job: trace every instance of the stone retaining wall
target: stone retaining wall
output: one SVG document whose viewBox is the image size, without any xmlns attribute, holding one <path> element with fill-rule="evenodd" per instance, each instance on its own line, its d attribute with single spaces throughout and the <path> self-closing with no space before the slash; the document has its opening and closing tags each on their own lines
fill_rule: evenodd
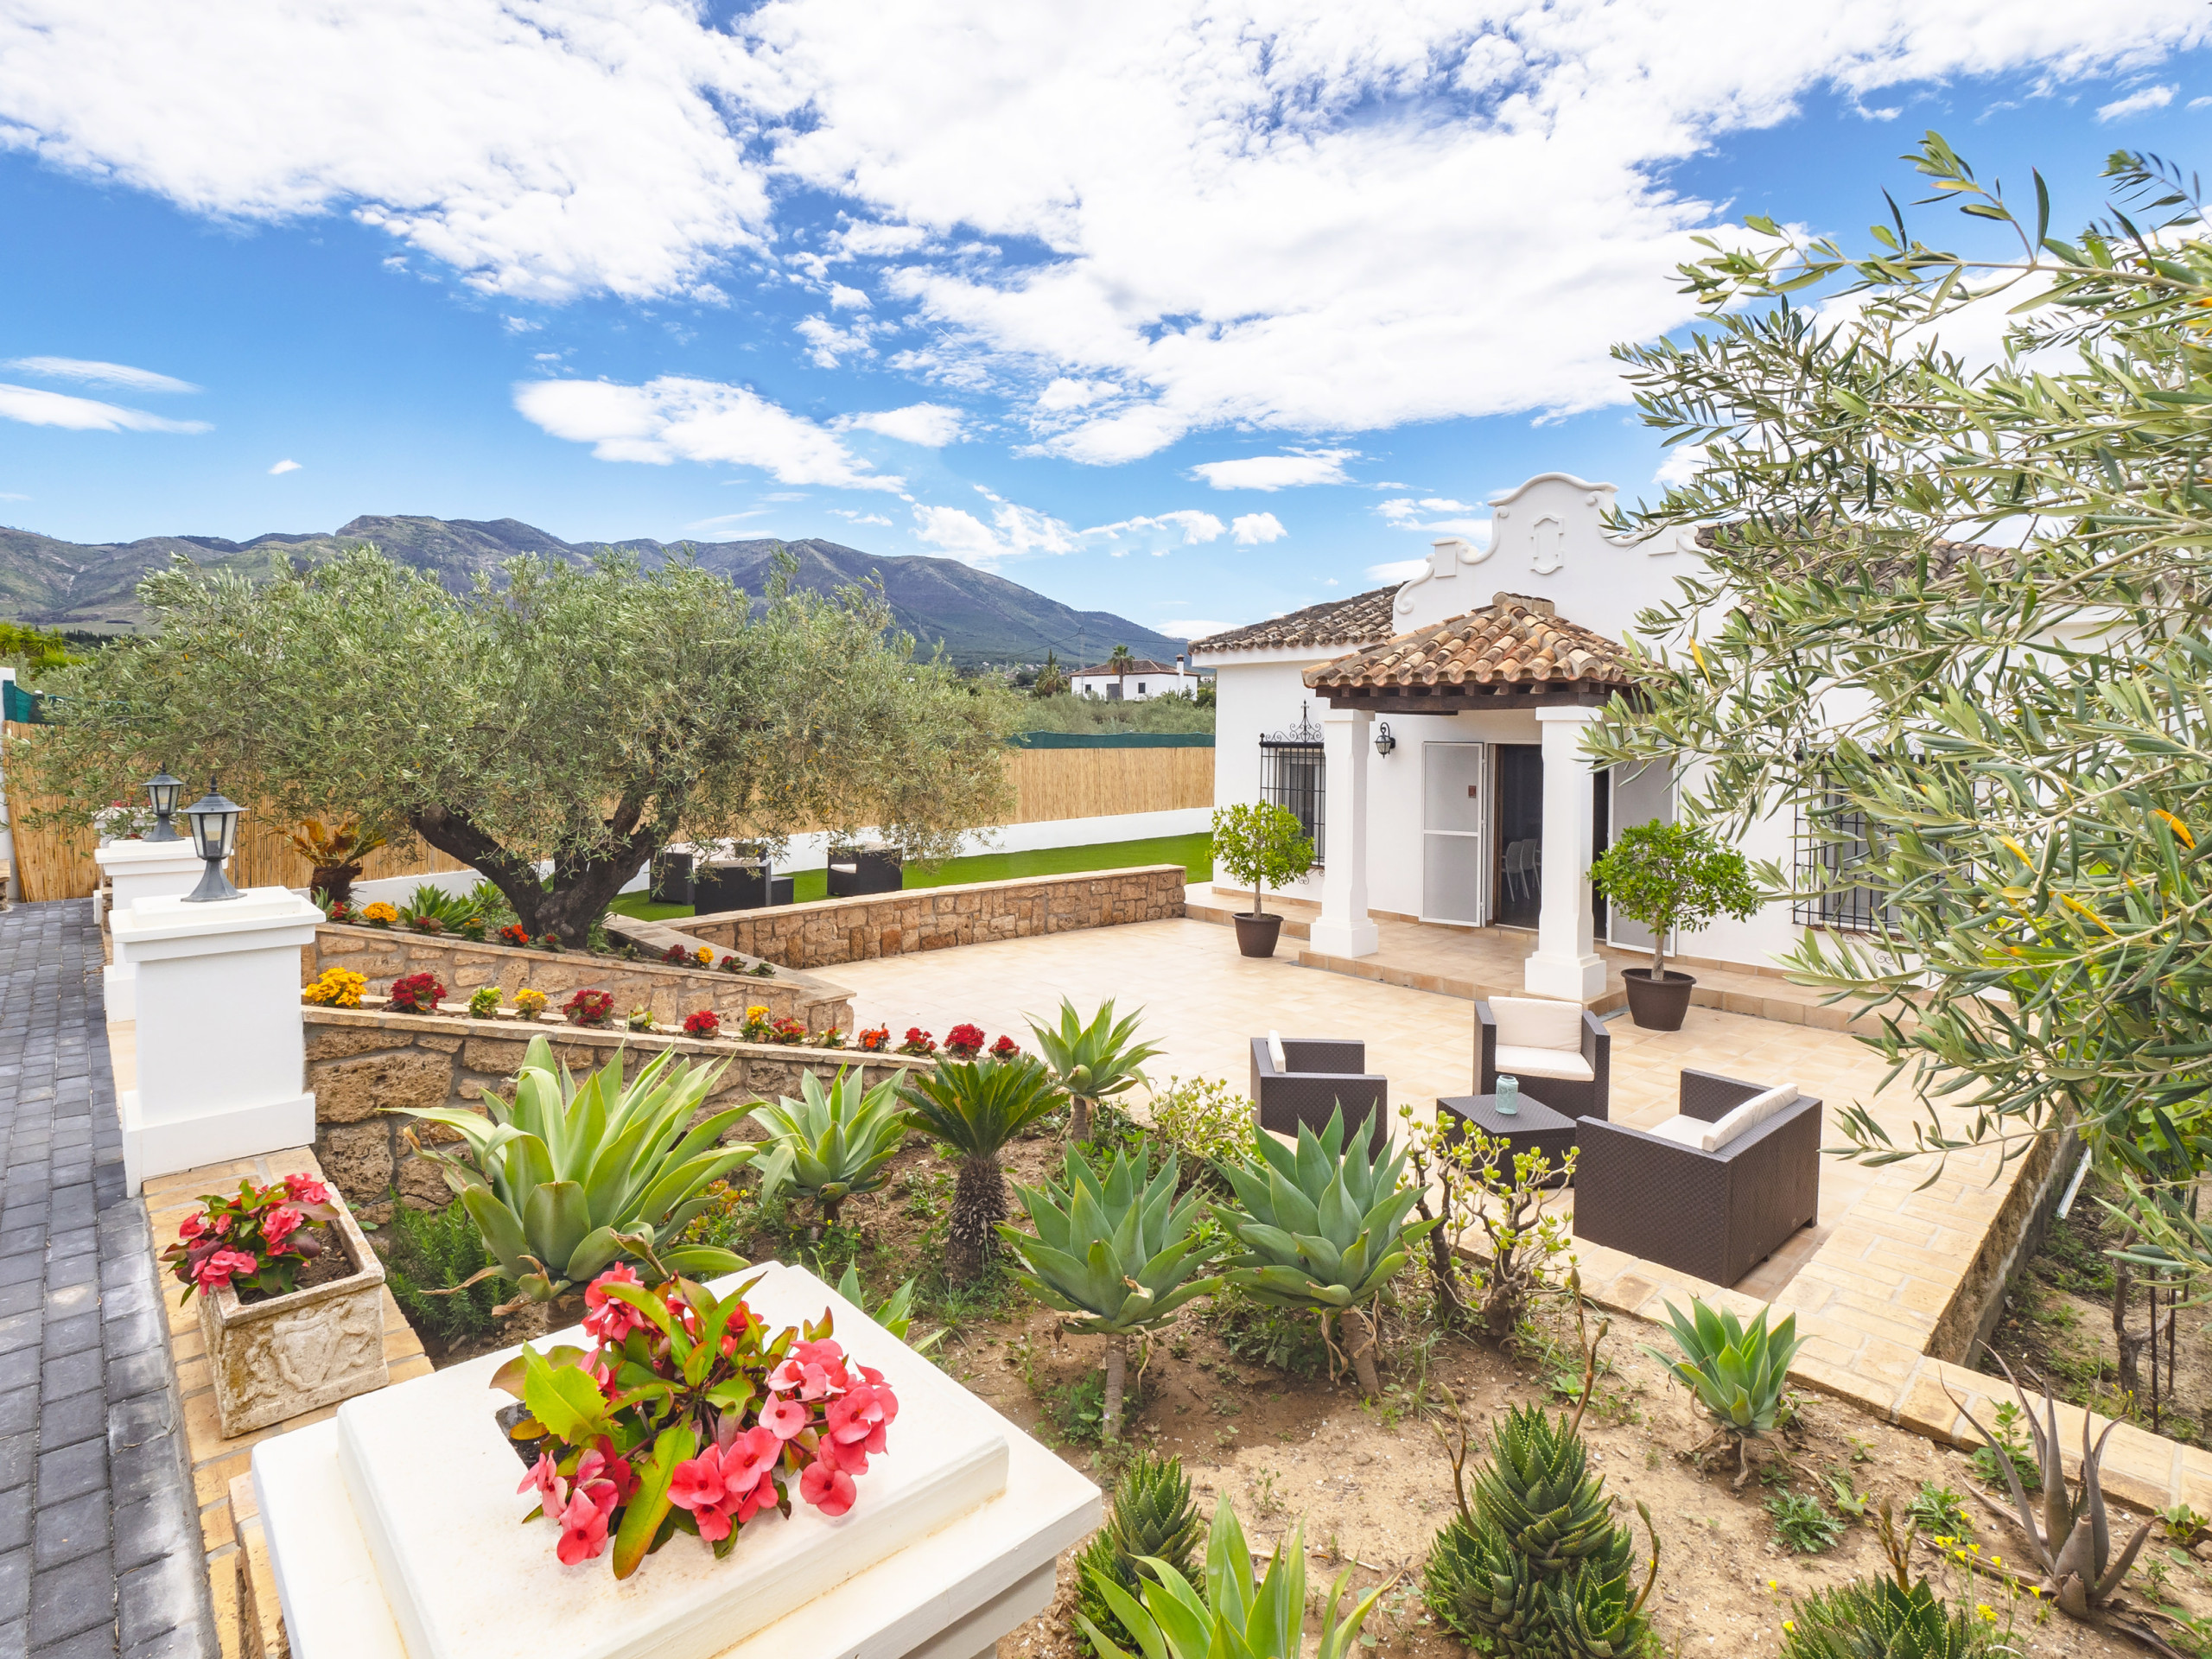
<svg viewBox="0 0 2212 1659">
<path fill-rule="evenodd" d="M 365 976 L 371 995 L 385 995 L 393 979 L 418 971 L 431 971 L 448 989 L 450 1000 L 463 1001 L 478 987 L 498 985 L 510 1005 L 516 991 L 526 987 L 543 992 L 556 1008 L 576 988 L 596 988 L 613 996 L 618 1019 L 641 1004 L 651 1008 L 657 1021 L 673 1026 L 702 1007 L 713 1009 L 725 1023 L 741 1023 L 747 1006 L 766 1006 L 772 1018 L 798 1018 L 811 1031 L 852 1028 L 851 994 L 845 988 L 803 974 L 783 971 L 769 980 L 713 969 L 688 969 L 573 953 L 560 954 L 392 930 L 327 924 L 317 928 L 315 943 L 302 948 L 302 983 L 311 983 L 327 967 L 344 967 Z"/>
<path fill-rule="evenodd" d="M 395 1186 L 405 1201 L 419 1207 L 443 1207 L 452 1198 L 436 1166 L 409 1150 L 401 1136 L 412 1123 L 423 1141 L 451 1138 L 450 1133 L 386 1113 L 386 1107 L 480 1109 L 479 1096 L 486 1086 L 505 1094 L 532 1036 L 544 1035 L 558 1059 L 575 1071 L 604 1066 L 618 1050 L 626 1052 L 626 1075 L 665 1048 L 705 1061 L 729 1063 L 707 1100 L 719 1106 L 799 1093 L 799 1074 L 811 1071 L 827 1081 L 843 1067 L 859 1066 L 870 1086 L 893 1073 L 929 1069 L 931 1062 L 901 1056 L 691 1039 L 681 1037 L 448 1016 L 426 1016 L 310 1007 L 305 1009 L 307 1082 L 316 1101 L 318 1160 L 358 1211 L 380 1222 L 390 1215 L 385 1193 Z"/>
<path fill-rule="evenodd" d="M 1182 917 L 1188 870 L 1173 864 L 938 887 L 695 917 L 682 924 L 686 932 L 712 944 L 798 969 L 1002 939 Z"/>
</svg>

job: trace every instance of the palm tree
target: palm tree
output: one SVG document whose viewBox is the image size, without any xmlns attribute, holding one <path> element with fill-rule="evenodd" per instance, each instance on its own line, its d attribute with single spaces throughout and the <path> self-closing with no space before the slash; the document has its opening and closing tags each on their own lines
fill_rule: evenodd
<svg viewBox="0 0 2212 1659">
<path fill-rule="evenodd" d="M 1160 1052 L 1158 1046 L 1134 1040 L 1142 1009 L 1116 1024 L 1113 1001 L 1106 1001 L 1086 1027 L 1071 1001 L 1064 998 L 1058 1028 L 1026 1015 L 1042 1057 L 1071 1100 L 1070 1134 L 1074 1141 L 1090 1139 L 1091 1110 L 1096 1101 L 1124 1092 L 1146 1079 L 1142 1063 Z"/>
<path fill-rule="evenodd" d="M 908 1122 L 958 1154 L 961 1161 L 948 1229 L 946 1265 L 950 1279 L 969 1283 L 979 1276 L 996 1226 L 1008 1215 L 1007 1192 L 999 1154 L 1007 1141 L 1058 1107 L 1063 1091 L 1046 1067 L 1033 1057 L 1024 1055 L 1004 1060 L 940 1061 L 931 1073 L 902 1082 L 899 1091 L 910 1108 Z"/>
<path fill-rule="evenodd" d="M 1067 690 L 1070 683 L 1066 673 L 1058 663 L 1055 651 L 1048 650 L 1047 658 L 1035 681 L 1032 695 L 1039 698 L 1053 696 Z"/>
</svg>

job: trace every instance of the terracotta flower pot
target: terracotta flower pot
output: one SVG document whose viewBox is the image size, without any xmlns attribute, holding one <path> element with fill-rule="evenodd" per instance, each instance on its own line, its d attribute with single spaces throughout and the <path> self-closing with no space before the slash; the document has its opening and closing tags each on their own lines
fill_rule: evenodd
<svg viewBox="0 0 2212 1659">
<path fill-rule="evenodd" d="M 345 1277 L 247 1305 L 227 1287 L 198 1297 L 199 1316 L 214 1383 L 218 1412 L 225 1437 L 234 1437 L 384 1386 L 387 1380 L 382 1307 L 385 1271 L 334 1187 L 340 1214 L 328 1228 L 332 1243 L 343 1250 L 355 1270 Z"/>
<path fill-rule="evenodd" d="M 1232 915 L 1240 952 L 1249 957 L 1271 957 L 1275 950 L 1283 919 L 1280 914 L 1236 912 Z"/>
<path fill-rule="evenodd" d="M 1681 1029 L 1696 981 L 1692 975 L 1665 971 L 1656 980 L 1649 968 L 1623 969 L 1622 975 L 1633 1023 L 1640 1028 L 1659 1031 L 1674 1031 Z"/>
</svg>

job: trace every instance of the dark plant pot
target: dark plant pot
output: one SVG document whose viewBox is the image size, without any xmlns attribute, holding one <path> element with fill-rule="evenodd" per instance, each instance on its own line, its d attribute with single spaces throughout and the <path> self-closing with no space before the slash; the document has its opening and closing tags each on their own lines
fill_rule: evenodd
<svg viewBox="0 0 2212 1659">
<path fill-rule="evenodd" d="M 1240 952 L 1249 957 L 1271 958 L 1275 950 L 1283 919 L 1280 914 L 1238 912 L 1232 914 Z"/>
<path fill-rule="evenodd" d="M 1637 1027 L 1657 1031 L 1675 1031 L 1681 1029 L 1696 981 L 1691 975 L 1665 971 L 1655 980 L 1649 969 L 1624 969 L 1622 974 L 1632 1020 Z"/>
</svg>

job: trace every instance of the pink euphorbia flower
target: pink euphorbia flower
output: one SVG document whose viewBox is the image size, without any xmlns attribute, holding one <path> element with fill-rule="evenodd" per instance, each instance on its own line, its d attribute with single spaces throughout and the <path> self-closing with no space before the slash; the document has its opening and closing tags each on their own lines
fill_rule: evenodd
<svg viewBox="0 0 2212 1659">
<path fill-rule="evenodd" d="M 788 1440 L 795 1437 L 810 1425 L 811 1414 L 804 1406 L 791 1399 L 772 1396 L 760 1413 L 760 1424 L 772 1431 L 779 1440 Z"/>
<path fill-rule="evenodd" d="M 855 1445 L 868 1453 L 880 1452 L 885 1447 L 887 1426 L 897 1415 L 898 1403 L 891 1390 L 883 1385 L 864 1382 L 830 1403 L 827 1411 L 826 1436 L 842 1445 Z"/>
<path fill-rule="evenodd" d="M 191 1240 L 199 1237 L 207 1230 L 202 1214 L 194 1211 L 186 1217 L 179 1228 L 180 1239 Z"/>
<path fill-rule="evenodd" d="M 263 1230 L 264 1240 L 272 1253 L 282 1251 L 287 1238 L 302 1225 L 303 1218 L 300 1211 L 289 1205 L 279 1205 L 271 1209 L 263 1218 Z"/>
<path fill-rule="evenodd" d="M 296 1202 L 309 1204 L 328 1204 L 332 1201 L 329 1191 L 323 1182 L 302 1173 L 285 1176 L 283 1183 L 289 1195 Z"/>
<path fill-rule="evenodd" d="M 836 1517 L 850 1510 L 856 1492 L 852 1476 L 824 1461 L 817 1461 L 807 1467 L 801 1478 L 801 1497 L 827 1516 Z"/>
<path fill-rule="evenodd" d="M 619 1345 L 632 1331 L 651 1329 L 651 1321 L 640 1309 L 607 1294 L 606 1287 L 611 1284 L 637 1286 L 640 1283 L 634 1270 L 626 1264 L 616 1264 L 600 1274 L 585 1290 L 587 1313 L 582 1324 L 586 1333 L 604 1344 Z"/>
<path fill-rule="evenodd" d="M 203 1292 L 227 1287 L 235 1274 L 254 1274 L 258 1269 L 258 1260 L 251 1254 L 232 1249 L 216 1249 L 202 1262 L 197 1271 L 197 1281 Z"/>
<path fill-rule="evenodd" d="M 769 1376 L 769 1388 L 783 1394 L 796 1390 L 803 1400 L 818 1400 L 849 1383 L 841 1346 L 832 1339 L 816 1342 L 800 1342 Z"/>
<path fill-rule="evenodd" d="M 603 1509 L 580 1491 L 560 1514 L 562 1534 L 556 1554 L 563 1565 L 573 1565 L 601 1555 L 606 1546 L 612 1504 Z"/>
</svg>

